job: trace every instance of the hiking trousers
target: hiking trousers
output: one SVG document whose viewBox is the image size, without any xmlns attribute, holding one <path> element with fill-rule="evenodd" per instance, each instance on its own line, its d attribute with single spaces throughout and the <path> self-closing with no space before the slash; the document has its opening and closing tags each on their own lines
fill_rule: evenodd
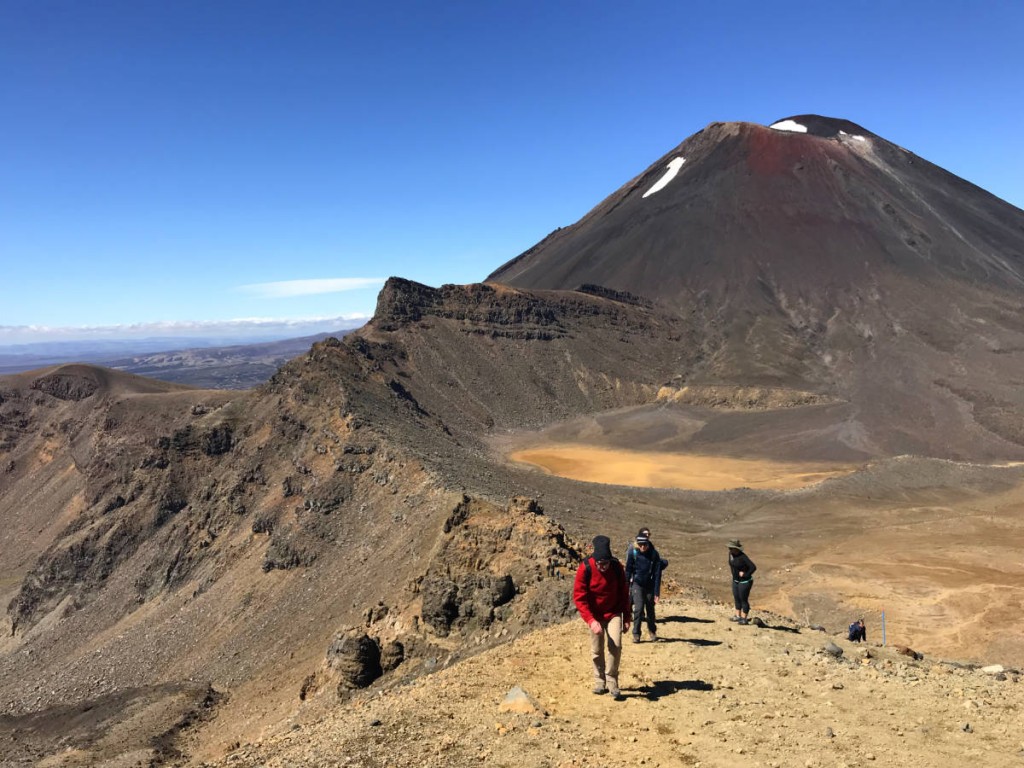
<svg viewBox="0 0 1024 768">
<path fill-rule="evenodd" d="M 752 587 L 752 580 L 747 580 L 741 581 L 733 580 L 733 595 L 736 610 L 741 612 L 744 616 L 749 613 L 750 608 L 749 601 L 749 597 Z"/>
<path fill-rule="evenodd" d="M 591 648 L 595 682 L 605 684 L 610 688 L 618 688 L 618 676 L 622 647 L 622 616 L 616 616 L 605 622 L 601 622 L 602 631 L 599 635 L 586 628 L 591 640 Z M 607 644 L 607 660 L 605 650 Z"/>
<path fill-rule="evenodd" d="M 630 587 L 630 596 L 632 608 L 632 633 L 635 638 L 639 638 L 641 633 L 641 624 L 646 614 L 646 624 L 648 631 L 651 635 L 656 635 L 656 620 L 654 596 L 653 592 L 634 582 Z"/>
</svg>

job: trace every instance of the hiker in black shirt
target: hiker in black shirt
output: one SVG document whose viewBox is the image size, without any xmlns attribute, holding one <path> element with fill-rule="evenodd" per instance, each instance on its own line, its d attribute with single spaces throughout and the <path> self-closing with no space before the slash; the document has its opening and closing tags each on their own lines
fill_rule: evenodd
<svg viewBox="0 0 1024 768">
<path fill-rule="evenodd" d="M 752 586 L 752 575 L 756 570 L 756 566 L 743 551 L 742 543 L 735 539 L 729 542 L 729 564 L 732 574 L 732 588 L 736 612 L 735 616 L 730 619 L 744 625 L 749 623 L 748 615 L 750 610 L 749 597 Z"/>
</svg>

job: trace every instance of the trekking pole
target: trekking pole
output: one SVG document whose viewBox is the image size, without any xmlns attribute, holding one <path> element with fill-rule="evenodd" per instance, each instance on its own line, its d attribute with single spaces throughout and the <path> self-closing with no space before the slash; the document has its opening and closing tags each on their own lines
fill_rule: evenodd
<svg viewBox="0 0 1024 768">
<path fill-rule="evenodd" d="M 882 640 L 882 645 L 885 646 L 886 644 L 886 628 L 885 613 L 884 608 L 881 613 L 881 618 Z"/>
</svg>

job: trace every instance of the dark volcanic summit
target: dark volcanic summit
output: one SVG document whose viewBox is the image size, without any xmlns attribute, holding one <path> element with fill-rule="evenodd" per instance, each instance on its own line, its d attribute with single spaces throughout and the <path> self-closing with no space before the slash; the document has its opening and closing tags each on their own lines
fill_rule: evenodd
<svg viewBox="0 0 1024 768">
<path fill-rule="evenodd" d="M 1019 291 L 1024 287 L 1024 212 L 849 121 L 807 115 L 783 119 L 769 127 L 748 123 L 714 123 L 683 142 L 599 204 L 576 224 L 556 231 L 539 244 L 497 270 L 487 279 L 523 288 L 572 289 L 589 282 L 675 304 L 701 294 L 732 299 L 738 294 L 775 294 L 779 301 L 817 306 L 840 305 L 852 294 L 883 286 L 892 291 L 953 282 Z"/>
</svg>

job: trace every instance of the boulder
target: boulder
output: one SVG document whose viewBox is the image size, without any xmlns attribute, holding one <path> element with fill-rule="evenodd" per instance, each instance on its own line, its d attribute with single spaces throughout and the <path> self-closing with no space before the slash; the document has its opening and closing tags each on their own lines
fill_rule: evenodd
<svg viewBox="0 0 1024 768">
<path fill-rule="evenodd" d="M 505 698 L 501 703 L 498 708 L 500 712 L 510 712 L 520 714 L 545 714 L 537 701 L 530 696 L 525 690 L 518 686 L 514 686 L 509 691 Z"/>
<path fill-rule="evenodd" d="M 823 646 L 823 652 L 833 657 L 838 658 L 842 656 L 844 652 L 842 648 L 830 641 Z"/>
<path fill-rule="evenodd" d="M 367 687 L 383 674 L 381 663 L 381 651 L 376 641 L 360 630 L 353 630 L 337 635 L 327 651 L 327 662 L 329 667 L 339 675 L 338 689 L 340 693 L 349 690 Z"/>
<path fill-rule="evenodd" d="M 914 650 L 906 646 L 896 646 L 895 651 L 900 654 L 916 660 L 920 660 L 924 658 L 923 654 Z"/>
<path fill-rule="evenodd" d="M 399 666 L 405 660 L 405 647 L 400 641 L 394 640 L 382 645 L 380 651 L 380 665 L 383 672 L 390 672 Z"/>
</svg>

